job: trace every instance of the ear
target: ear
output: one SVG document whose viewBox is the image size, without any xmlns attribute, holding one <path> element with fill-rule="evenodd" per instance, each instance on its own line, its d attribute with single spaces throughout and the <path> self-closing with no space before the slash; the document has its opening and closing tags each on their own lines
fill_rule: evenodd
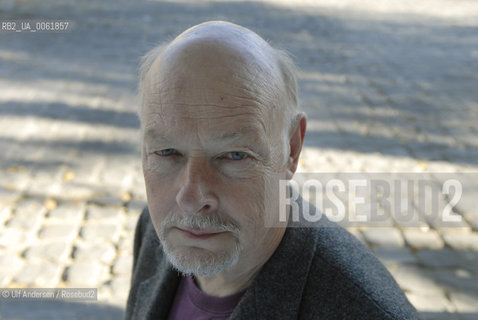
<svg viewBox="0 0 478 320">
<path fill-rule="evenodd" d="M 287 167 L 287 179 L 292 179 L 294 174 L 297 169 L 299 158 L 302 148 L 305 136 L 306 128 L 306 115 L 303 111 L 297 115 L 293 121 L 291 134 L 289 142 L 289 148 L 290 152 Z"/>
</svg>

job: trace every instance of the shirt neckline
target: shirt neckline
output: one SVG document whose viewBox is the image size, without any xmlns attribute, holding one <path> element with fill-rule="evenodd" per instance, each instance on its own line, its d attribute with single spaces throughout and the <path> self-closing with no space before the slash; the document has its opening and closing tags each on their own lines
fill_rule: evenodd
<svg viewBox="0 0 478 320">
<path fill-rule="evenodd" d="M 198 308 L 204 311 L 217 314 L 223 314 L 232 313 L 232 312 L 238 303 L 240 299 L 246 290 L 241 291 L 228 296 L 220 297 L 213 296 L 203 292 L 198 288 L 192 275 L 189 275 L 182 279 L 184 280 L 186 287 L 186 291 L 192 303 Z"/>
</svg>

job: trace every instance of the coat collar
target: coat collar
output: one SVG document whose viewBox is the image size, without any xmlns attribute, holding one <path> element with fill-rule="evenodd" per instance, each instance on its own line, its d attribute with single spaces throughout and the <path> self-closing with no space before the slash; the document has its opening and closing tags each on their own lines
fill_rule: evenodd
<svg viewBox="0 0 478 320">
<path fill-rule="evenodd" d="M 262 268 L 260 272 L 246 292 L 231 316 L 231 319 L 296 319 L 298 316 L 302 294 L 306 283 L 308 272 L 303 271 L 309 269 L 313 258 L 313 241 L 304 230 L 292 228 L 288 228 L 281 242 L 275 252 Z"/>
<path fill-rule="evenodd" d="M 315 252 L 316 239 L 310 229 L 311 225 L 304 220 L 301 214 L 304 200 L 300 195 L 297 201 L 298 205 L 299 221 L 295 222 L 290 221 L 282 239 L 279 245 L 272 256 L 264 265 L 241 300 L 231 316 L 231 319 L 298 319 L 302 296 Z M 318 225 L 326 223 L 325 219 L 321 219 Z M 310 206 L 309 210 L 316 212 L 315 207 Z"/>
<path fill-rule="evenodd" d="M 157 259 L 158 257 L 154 275 L 142 281 L 137 290 L 135 306 L 134 305 L 133 319 L 166 319 L 173 302 L 177 288 L 179 284 L 180 277 L 177 271 L 173 270 L 162 251 L 161 246 L 154 232 L 154 239 L 159 243 L 155 247 L 157 251 L 153 253 Z"/>
</svg>

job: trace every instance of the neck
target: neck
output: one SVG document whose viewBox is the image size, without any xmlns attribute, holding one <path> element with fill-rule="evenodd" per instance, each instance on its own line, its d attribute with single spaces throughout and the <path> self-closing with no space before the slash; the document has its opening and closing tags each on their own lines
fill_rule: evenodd
<svg viewBox="0 0 478 320">
<path fill-rule="evenodd" d="M 210 277 L 196 276 L 197 284 L 202 291 L 208 294 L 213 296 L 222 297 L 234 294 L 243 290 L 247 288 L 255 277 L 260 269 L 259 267 L 254 273 L 250 273 L 239 275 L 232 277 L 231 275 L 223 273 L 224 274 L 217 275 Z"/>
</svg>

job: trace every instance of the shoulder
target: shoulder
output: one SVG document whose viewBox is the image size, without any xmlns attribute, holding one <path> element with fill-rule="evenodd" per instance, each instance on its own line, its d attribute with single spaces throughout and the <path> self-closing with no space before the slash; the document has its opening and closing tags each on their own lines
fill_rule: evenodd
<svg viewBox="0 0 478 320">
<path fill-rule="evenodd" d="M 313 256 L 310 266 L 304 293 L 301 313 L 307 314 L 309 319 L 311 315 L 324 316 L 329 319 L 413 319 L 418 318 L 415 311 L 391 275 L 369 249 L 343 228 L 329 221 L 325 222 L 314 228 L 307 228 L 300 231 L 308 236 L 312 244 Z"/>
</svg>

